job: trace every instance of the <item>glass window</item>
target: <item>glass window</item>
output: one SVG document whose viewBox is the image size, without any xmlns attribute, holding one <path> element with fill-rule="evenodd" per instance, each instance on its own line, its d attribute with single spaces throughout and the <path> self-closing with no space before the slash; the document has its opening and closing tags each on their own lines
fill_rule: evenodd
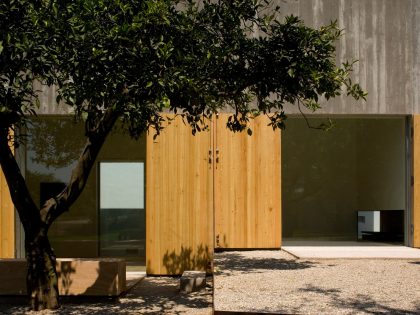
<svg viewBox="0 0 420 315">
<path fill-rule="evenodd" d="M 144 163 L 131 163 L 121 162 L 117 163 L 113 162 L 102 162 L 100 165 L 100 209 L 144 209 Z"/>
<path fill-rule="evenodd" d="M 97 161 L 103 161 L 101 169 L 95 165 L 91 171 L 83 192 L 67 212 L 60 216 L 52 225 L 49 231 L 49 237 L 57 257 L 93 258 L 102 255 L 115 255 L 121 257 L 132 257 L 137 263 L 144 264 L 145 223 L 144 182 L 145 162 L 133 162 L 146 160 L 146 140 L 145 135 L 138 140 L 133 140 L 117 126 L 114 130 L 109 134 L 98 156 Z M 71 117 L 59 116 L 40 116 L 31 120 L 27 130 L 26 163 L 25 175 L 29 190 L 36 204 L 40 205 L 50 198 L 60 193 L 70 179 L 71 173 L 86 142 L 83 123 L 75 123 Z M 120 241 L 119 245 L 127 246 L 123 250 L 115 251 L 107 251 L 102 247 L 108 240 L 116 238 Z M 107 212 L 101 212 L 102 206 Z M 131 245 L 137 241 L 137 246 Z M 99 191 L 100 186 L 104 191 Z M 101 179 L 104 185 L 100 185 Z"/>
<path fill-rule="evenodd" d="M 124 257 L 129 258 L 144 257 L 145 243 L 145 227 L 144 222 L 145 218 L 144 205 L 144 162 L 100 162 L 100 255 L 108 257 Z"/>
</svg>

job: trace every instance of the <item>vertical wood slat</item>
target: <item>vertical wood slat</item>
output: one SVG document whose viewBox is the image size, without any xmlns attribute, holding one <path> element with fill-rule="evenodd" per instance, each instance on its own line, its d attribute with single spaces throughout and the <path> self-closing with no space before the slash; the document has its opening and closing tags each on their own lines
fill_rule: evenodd
<svg viewBox="0 0 420 315">
<path fill-rule="evenodd" d="M 146 257 L 147 273 L 157 275 L 171 275 L 180 274 L 185 270 L 207 270 L 212 259 L 213 247 L 213 212 L 212 189 L 213 185 L 212 166 L 209 162 L 209 150 L 211 150 L 211 132 L 204 131 L 192 136 L 190 127 L 184 124 L 178 116 L 154 141 L 152 132 L 148 135 L 147 142 L 146 183 Z"/>
<path fill-rule="evenodd" d="M 261 116 L 249 122 L 253 132 L 252 136 L 248 136 L 245 132 L 239 133 L 233 133 L 225 127 L 229 114 L 220 114 L 217 120 L 215 146 L 219 153 L 219 161 L 215 166 L 215 190 L 214 194 L 215 210 L 215 248 L 279 248 L 281 244 L 281 145 L 280 131 L 273 131 L 271 127 L 267 125 L 269 121 L 267 117 Z"/>
<path fill-rule="evenodd" d="M 413 164 L 412 175 L 414 176 L 413 189 L 412 217 L 413 235 L 413 247 L 420 248 L 420 115 L 414 115 L 413 118 L 413 157 Z"/>
<path fill-rule="evenodd" d="M 5 177 L 0 167 L 0 258 L 14 258 L 15 252 L 15 215 L 14 206 L 10 196 L 9 189 Z"/>
</svg>

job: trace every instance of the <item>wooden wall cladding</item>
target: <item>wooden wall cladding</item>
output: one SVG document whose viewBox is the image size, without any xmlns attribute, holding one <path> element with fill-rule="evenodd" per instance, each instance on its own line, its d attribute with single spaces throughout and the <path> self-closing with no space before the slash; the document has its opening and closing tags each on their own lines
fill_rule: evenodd
<svg viewBox="0 0 420 315">
<path fill-rule="evenodd" d="M 0 167 L 0 258 L 13 258 L 15 254 L 15 215 L 14 206 L 10 196 L 9 189 L 5 177 Z"/>
<path fill-rule="evenodd" d="M 420 248 L 420 115 L 414 115 L 413 118 L 413 157 L 412 155 L 413 165 L 412 174 L 414 177 L 413 188 L 412 216 L 413 236 L 413 247 Z"/>
<path fill-rule="evenodd" d="M 216 121 L 215 146 L 216 153 L 214 198 L 215 206 L 215 248 L 279 248 L 281 244 L 281 142 L 280 131 L 274 131 L 268 125 L 269 121 L 266 116 L 261 116 L 249 122 L 253 132 L 252 136 L 248 136 L 246 132 L 234 133 L 226 128 L 226 124 L 229 114 L 220 114 Z"/>
<path fill-rule="evenodd" d="M 154 141 L 152 132 L 148 135 L 147 142 L 146 183 L 146 255 L 147 273 L 155 275 L 173 275 L 180 274 L 185 270 L 208 270 L 212 259 L 213 251 L 213 201 L 212 197 L 213 181 L 213 172 L 212 165 L 209 160 L 209 152 L 211 148 L 211 132 L 205 131 L 193 136 L 190 127 L 184 124 L 178 116 Z"/>
</svg>

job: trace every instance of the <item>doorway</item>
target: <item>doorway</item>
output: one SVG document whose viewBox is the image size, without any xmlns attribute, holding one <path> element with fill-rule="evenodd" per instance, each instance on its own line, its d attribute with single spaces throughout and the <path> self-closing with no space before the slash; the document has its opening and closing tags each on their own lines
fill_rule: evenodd
<svg viewBox="0 0 420 315">
<path fill-rule="evenodd" d="M 290 117 L 286 129 L 282 134 L 282 161 L 283 245 L 334 242 L 353 242 L 368 241 L 407 244 L 408 217 L 407 158 L 407 145 L 406 141 L 407 129 L 405 117 L 368 117 L 336 118 L 334 127 L 329 131 L 315 130 L 308 127 L 304 118 Z M 375 228 L 360 227 L 363 222 L 371 214 L 376 219 Z M 310 118 L 309 123 L 315 127 L 323 122 L 323 118 Z M 392 235 L 395 226 L 403 226 L 403 235 Z M 393 220 L 388 220 L 391 215 Z"/>
</svg>

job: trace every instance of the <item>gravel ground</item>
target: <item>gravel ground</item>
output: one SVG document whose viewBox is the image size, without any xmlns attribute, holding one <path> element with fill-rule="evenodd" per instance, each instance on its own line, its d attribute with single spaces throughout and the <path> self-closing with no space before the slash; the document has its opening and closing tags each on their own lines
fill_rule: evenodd
<svg viewBox="0 0 420 315">
<path fill-rule="evenodd" d="M 125 296 L 120 298 L 116 301 L 102 301 L 100 302 L 92 300 L 88 301 L 64 301 L 62 307 L 56 311 L 29 312 L 25 305 L 14 305 L 0 304 L 0 314 L 26 314 L 37 315 L 64 314 L 68 315 L 83 314 L 97 315 L 118 314 L 200 314 L 212 314 L 212 277 L 207 277 L 207 285 L 205 289 L 200 291 L 189 294 L 183 294 L 179 293 L 179 278 L 161 277 L 146 277 L 138 284 L 131 289 Z"/>
<path fill-rule="evenodd" d="M 214 299 L 215 310 L 233 311 L 268 312 L 287 314 L 368 314 L 377 313 L 400 314 L 420 314 L 420 261 L 406 260 L 355 259 L 313 260 L 300 260 L 282 251 L 248 251 L 244 252 L 229 252 L 217 253 L 215 258 Z"/>
</svg>

